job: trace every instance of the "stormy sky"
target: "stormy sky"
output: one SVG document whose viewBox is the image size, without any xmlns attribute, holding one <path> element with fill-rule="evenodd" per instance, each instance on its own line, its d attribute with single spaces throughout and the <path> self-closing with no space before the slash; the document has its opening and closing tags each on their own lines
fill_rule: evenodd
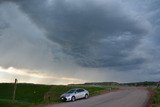
<svg viewBox="0 0 160 107">
<path fill-rule="evenodd" d="M 0 82 L 8 82 L 13 81 L 15 77 L 21 82 L 45 83 L 48 84 L 58 84 L 79 83 L 95 81 L 110 81 L 123 82 L 146 81 L 157 81 L 160 77 L 160 29 L 160 0 L 0 0 L 0 76 Z"/>
</svg>

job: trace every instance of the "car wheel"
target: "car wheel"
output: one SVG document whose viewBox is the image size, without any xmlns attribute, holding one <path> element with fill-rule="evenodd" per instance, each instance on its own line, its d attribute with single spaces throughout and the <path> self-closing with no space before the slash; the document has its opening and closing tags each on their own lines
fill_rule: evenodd
<svg viewBox="0 0 160 107">
<path fill-rule="evenodd" d="M 71 101 L 75 102 L 74 101 L 76 100 L 75 96 L 72 96 Z"/>
<path fill-rule="evenodd" d="M 86 100 L 88 98 L 88 94 L 86 94 L 85 97 Z"/>
</svg>

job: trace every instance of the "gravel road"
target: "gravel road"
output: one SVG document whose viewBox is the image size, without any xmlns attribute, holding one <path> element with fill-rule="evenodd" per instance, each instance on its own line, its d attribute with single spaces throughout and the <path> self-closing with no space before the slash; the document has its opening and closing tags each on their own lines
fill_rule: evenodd
<svg viewBox="0 0 160 107">
<path fill-rule="evenodd" d="M 74 102 L 67 102 L 59 104 L 49 105 L 45 107 L 144 107 L 148 100 L 148 91 L 144 89 L 140 88 L 139 89 L 135 88 L 128 88 L 130 89 L 119 90 L 121 91 L 107 93 L 102 95 L 94 96 L 96 97 L 91 97 L 87 99 L 78 100 Z"/>
</svg>

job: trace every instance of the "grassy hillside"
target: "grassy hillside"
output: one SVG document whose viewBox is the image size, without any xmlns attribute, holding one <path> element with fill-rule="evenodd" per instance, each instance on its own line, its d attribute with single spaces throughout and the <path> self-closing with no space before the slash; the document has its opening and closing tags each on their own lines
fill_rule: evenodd
<svg viewBox="0 0 160 107">
<path fill-rule="evenodd" d="M 15 102 L 16 107 L 19 107 L 16 105 L 19 105 L 21 107 L 25 107 L 33 103 L 39 103 L 43 102 L 43 99 L 44 95 L 52 86 L 43 85 L 27 84 L 17 84 L 16 97 L 16 104 Z M 12 101 L 11 103 L 12 98 L 14 85 L 13 84 L 9 84 L 5 83 L 4 84 L 0 84 L 0 107 L 11 107 L 12 105 Z M 5 105 L 6 104 L 8 105 Z"/>
<path fill-rule="evenodd" d="M 39 102 L 43 101 L 43 99 L 44 93 L 48 91 L 51 87 L 52 86 L 42 85 L 26 84 L 19 84 L 17 85 L 16 96 L 16 100 L 20 101 L 31 102 Z M 12 84 L 0 84 L 0 99 L 4 99 L 11 100 L 12 98 L 14 85 Z"/>
<path fill-rule="evenodd" d="M 16 107 L 26 107 L 37 104 L 51 103 L 56 102 L 60 102 L 59 97 L 61 94 L 67 91 L 72 88 L 84 88 L 88 90 L 90 92 L 91 96 L 94 95 L 98 94 L 103 91 L 105 90 L 109 90 L 114 87 L 108 86 L 107 88 L 106 86 L 104 87 L 86 86 L 63 86 L 49 85 L 45 85 L 27 84 L 17 84 L 16 99 L 16 101 L 14 105 Z M 5 83 L 1 83 L 0 86 L 0 107 L 13 107 L 12 98 L 13 90 L 14 86 L 13 84 Z"/>
</svg>

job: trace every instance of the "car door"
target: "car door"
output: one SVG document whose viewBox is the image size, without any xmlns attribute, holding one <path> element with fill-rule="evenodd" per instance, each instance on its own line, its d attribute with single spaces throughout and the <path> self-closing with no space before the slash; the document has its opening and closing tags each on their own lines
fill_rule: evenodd
<svg viewBox="0 0 160 107">
<path fill-rule="evenodd" d="M 84 95 L 84 90 L 83 89 L 79 89 L 77 90 L 78 94 L 78 98 L 82 98 L 86 95 Z"/>
<path fill-rule="evenodd" d="M 80 89 L 80 97 L 83 98 L 85 97 L 85 91 L 82 89 Z"/>
<path fill-rule="evenodd" d="M 82 90 L 78 89 L 77 89 L 75 93 L 75 95 L 76 99 L 80 99 L 81 97 L 81 92 L 80 91 Z"/>
</svg>

